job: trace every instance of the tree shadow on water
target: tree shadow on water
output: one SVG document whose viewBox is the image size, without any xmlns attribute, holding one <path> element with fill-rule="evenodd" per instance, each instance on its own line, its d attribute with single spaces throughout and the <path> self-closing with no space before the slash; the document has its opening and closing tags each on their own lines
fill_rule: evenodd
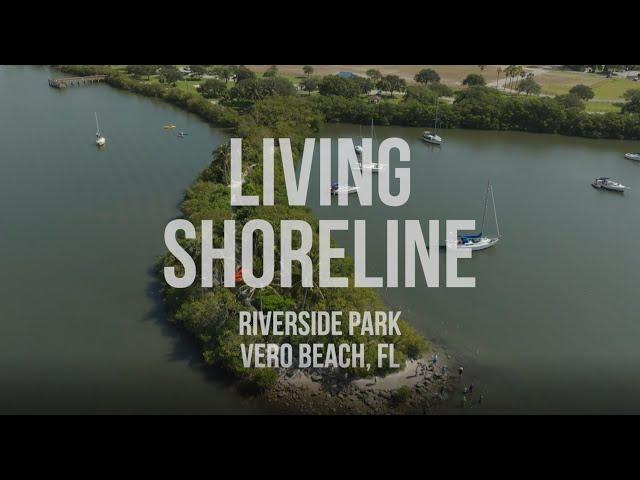
<svg viewBox="0 0 640 480">
<path fill-rule="evenodd" d="M 178 325 L 172 323 L 169 319 L 166 308 L 161 297 L 161 282 L 157 274 L 157 267 L 154 265 L 147 270 L 148 282 L 145 295 L 152 301 L 152 306 L 149 312 L 144 317 L 145 321 L 151 321 L 160 328 L 163 335 L 170 340 L 171 350 L 167 355 L 167 359 L 172 362 L 183 362 L 209 382 L 213 382 L 225 387 L 235 386 L 235 382 L 232 377 L 213 366 L 207 365 L 203 359 L 200 347 L 196 339 Z"/>
</svg>

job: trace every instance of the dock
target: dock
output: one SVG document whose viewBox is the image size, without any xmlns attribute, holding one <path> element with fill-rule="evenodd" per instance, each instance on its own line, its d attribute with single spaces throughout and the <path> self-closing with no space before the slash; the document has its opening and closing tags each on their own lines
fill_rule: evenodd
<svg viewBox="0 0 640 480">
<path fill-rule="evenodd" d="M 71 77 L 49 78 L 48 81 L 50 87 L 54 88 L 63 89 L 69 87 L 76 87 L 84 85 L 102 82 L 106 80 L 107 75 L 93 75 L 91 76 Z"/>
</svg>

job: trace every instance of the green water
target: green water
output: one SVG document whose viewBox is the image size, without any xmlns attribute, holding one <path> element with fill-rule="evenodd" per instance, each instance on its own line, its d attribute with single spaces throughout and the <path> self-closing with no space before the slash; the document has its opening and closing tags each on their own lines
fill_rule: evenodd
<svg viewBox="0 0 640 480">
<path fill-rule="evenodd" d="M 476 276 L 476 289 L 428 289 L 423 282 L 416 288 L 384 289 L 380 291 L 389 304 L 404 311 L 409 320 L 451 354 L 450 366 L 464 365 L 464 385 L 472 382 L 484 396 L 482 412 L 640 412 L 640 296 L 637 291 L 640 280 L 640 261 L 636 247 L 640 233 L 640 164 L 624 159 L 624 152 L 640 150 L 639 142 L 605 141 L 510 132 L 442 131 L 445 141 L 442 147 L 429 146 L 420 141 L 421 129 L 389 127 L 376 129 L 376 138 L 401 137 L 409 142 L 411 149 L 411 196 L 408 205 L 395 208 L 383 206 L 374 191 L 374 207 L 347 206 L 318 207 L 318 173 L 316 169 L 310 189 L 310 200 L 320 218 L 366 219 L 368 274 L 384 276 L 386 265 L 386 220 L 473 219 L 480 223 L 487 180 L 491 179 L 494 189 L 502 241 L 490 250 L 475 252 L 472 259 L 461 261 L 460 276 Z M 596 190 L 589 185 L 594 176 L 611 176 L 634 189 L 624 194 Z M 324 137 L 359 137 L 360 127 L 349 125 L 328 125 L 322 133 Z M 354 252 L 351 233 L 341 233 L 335 236 L 350 254 Z M 490 216 L 485 232 L 492 234 L 496 229 Z M 442 286 L 445 278 L 444 250 L 440 269 Z"/>
<path fill-rule="evenodd" d="M 33 413 L 230 413 L 255 411 L 254 406 L 236 394 L 233 387 L 203 367 L 194 344 L 166 322 L 154 294 L 152 268 L 156 257 L 164 251 L 163 232 L 166 223 L 176 215 L 184 191 L 210 159 L 210 153 L 226 136 L 193 117 L 167 105 L 100 85 L 62 90 L 47 87 L 48 69 L 28 67 L 0 67 L 0 252 L 2 263 L 0 290 L 0 413 L 28 412 Z M 95 125 L 94 111 L 98 111 L 101 127 L 109 143 L 103 151 L 94 146 Z M 190 134 L 178 140 L 176 131 L 162 130 L 165 123 L 173 123 Z"/>
</svg>

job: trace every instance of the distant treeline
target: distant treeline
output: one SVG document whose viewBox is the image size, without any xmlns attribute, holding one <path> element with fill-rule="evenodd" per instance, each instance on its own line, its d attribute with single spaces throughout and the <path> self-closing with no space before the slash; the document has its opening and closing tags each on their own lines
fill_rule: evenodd
<svg viewBox="0 0 640 480">
<path fill-rule="evenodd" d="M 284 107 L 296 97 L 295 103 L 306 102 L 317 115 L 314 121 L 368 124 L 373 120 L 376 124 L 421 127 L 433 127 L 437 97 L 448 92 L 436 85 L 407 87 L 404 99 L 396 102 L 386 101 L 373 102 L 368 96 L 351 94 L 344 96 L 330 93 L 349 92 L 345 86 L 350 80 L 330 81 L 326 83 L 339 85 L 340 89 L 324 89 L 325 95 L 297 95 L 294 89 L 242 88 L 242 82 L 250 82 L 252 87 L 256 82 L 254 78 L 243 79 L 232 89 L 234 93 L 216 103 L 211 102 L 198 93 L 181 90 L 166 83 L 143 82 L 108 67 L 92 66 L 63 66 L 60 70 L 79 75 L 105 73 L 110 75 L 108 81 L 113 86 L 148 96 L 160 98 L 199 115 L 208 122 L 223 127 L 236 127 L 242 112 L 250 110 L 255 103 L 263 99 L 276 97 Z M 541 133 L 551 133 L 592 138 L 640 140 L 640 113 L 613 113 L 597 114 L 584 112 L 584 102 L 572 96 L 560 96 L 555 98 L 505 94 L 484 86 L 473 86 L 457 92 L 453 104 L 439 101 L 439 127 L 496 130 L 510 130 Z M 239 97 L 243 91 L 251 91 L 252 99 Z M 281 77 L 280 84 L 289 81 Z"/>
<path fill-rule="evenodd" d="M 585 112 L 583 105 L 566 107 L 561 98 L 519 96 L 502 94 L 486 87 L 471 87 L 458 93 L 453 104 L 439 102 L 438 127 L 493 130 L 510 130 L 541 133 L 551 133 L 592 138 L 640 140 L 640 114 L 627 114 L 617 113 L 593 114 Z M 361 98 L 346 98 L 334 96 L 316 96 L 308 98 L 316 104 L 326 121 L 367 124 L 373 119 L 376 124 L 419 127 L 434 125 L 436 103 L 425 103 L 414 99 L 397 103 L 385 102 L 374 104 Z"/>
</svg>

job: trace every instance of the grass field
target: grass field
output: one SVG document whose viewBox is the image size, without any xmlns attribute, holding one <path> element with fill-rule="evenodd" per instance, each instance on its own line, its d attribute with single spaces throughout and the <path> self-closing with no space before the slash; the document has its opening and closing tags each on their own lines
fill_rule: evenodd
<svg viewBox="0 0 640 480">
<path fill-rule="evenodd" d="M 380 70 L 384 74 L 393 74 L 397 75 L 411 83 L 416 73 L 425 68 L 431 68 L 437 71 L 441 77 L 441 82 L 452 86 L 459 85 L 466 76 L 470 73 L 482 73 L 488 82 L 496 81 L 498 66 L 486 66 L 483 72 L 477 65 L 311 65 L 314 69 L 314 75 L 321 76 L 336 74 L 341 71 L 349 71 L 364 76 L 367 70 L 373 68 Z M 303 65 L 278 65 L 279 73 L 286 76 L 303 78 L 304 76 L 302 69 Z M 267 65 L 248 65 L 247 67 L 257 72 L 263 72 L 271 66 Z"/>
<path fill-rule="evenodd" d="M 640 89 L 640 82 L 636 82 L 626 79 L 607 79 L 603 81 L 595 84 L 592 87 L 597 98 L 608 99 L 622 99 L 623 95 L 627 90 L 634 89 Z"/>
<path fill-rule="evenodd" d="M 625 92 L 630 89 L 640 89 L 640 82 L 635 82 L 622 78 L 614 78 L 608 79 L 600 75 L 578 72 L 559 70 L 554 70 L 533 66 L 529 66 L 524 69 L 535 74 L 534 78 L 542 87 L 542 93 L 548 95 L 560 95 L 568 93 L 571 88 L 578 84 L 584 84 L 593 88 L 597 102 L 588 102 L 587 111 L 597 113 L 620 111 L 620 105 L 616 102 L 621 101 Z M 416 73 L 425 68 L 431 68 L 438 72 L 442 82 L 456 89 L 461 88 L 462 80 L 470 73 L 482 74 L 488 83 L 495 84 L 497 76 L 497 69 L 506 67 L 502 65 L 487 65 L 482 71 L 478 65 L 311 65 L 314 69 L 314 75 L 321 76 L 335 74 L 341 71 L 349 71 L 359 75 L 365 75 L 367 70 L 373 68 L 380 70 L 384 74 L 396 74 L 411 84 Z M 278 74 L 297 85 L 306 77 L 302 70 L 303 65 L 278 65 Z M 196 91 L 196 86 L 203 81 L 190 81 L 184 80 L 177 82 L 177 87 L 185 91 Z M 271 65 L 247 65 L 261 76 Z M 150 82 L 158 82 L 157 76 L 153 76 Z M 234 86 L 233 82 L 228 82 L 228 88 Z M 123 72 L 126 66 L 118 66 Z"/>
<path fill-rule="evenodd" d="M 586 112 L 597 113 L 619 113 L 621 110 L 621 106 L 620 104 L 604 102 L 587 102 L 586 107 Z"/>
<path fill-rule="evenodd" d="M 534 77 L 542 86 L 544 94 L 559 95 L 568 93 L 572 87 L 578 84 L 583 84 L 591 87 L 594 91 L 596 99 L 607 100 L 621 100 L 625 92 L 630 89 L 636 88 L 640 89 L 640 83 L 621 78 L 613 78 L 607 79 L 600 75 L 582 73 L 578 72 L 553 71 L 537 75 Z"/>
</svg>

